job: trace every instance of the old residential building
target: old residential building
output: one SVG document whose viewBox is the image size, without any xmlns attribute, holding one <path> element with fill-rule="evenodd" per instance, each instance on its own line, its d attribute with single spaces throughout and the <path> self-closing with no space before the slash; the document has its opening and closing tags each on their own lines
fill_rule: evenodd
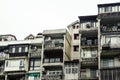
<svg viewBox="0 0 120 80">
<path fill-rule="evenodd" d="M 120 80 L 120 62 L 119 58 L 120 54 L 119 55 L 120 51 L 120 3 L 113 3 L 109 4 L 99 4 L 98 7 L 98 21 L 99 29 L 98 33 L 99 39 L 99 63 L 100 75 L 100 79 L 103 80 Z"/>
<path fill-rule="evenodd" d="M 96 15 L 91 15 L 93 16 L 79 16 L 80 22 L 80 65 L 81 63 L 80 68 L 80 79 L 82 80 L 89 79 L 94 80 L 92 79 L 97 80 L 98 80 L 98 34 L 97 19 L 96 21 L 97 17 Z"/>
<path fill-rule="evenodd" d="M 15 36 L 10 34 L 6 35 L 0 35 L 0 80 L 120 80 L 120 3 L 108 3 L 106 4 L 98 4 L 98 14 L 96 15 L 80 16 L 77 18 L 79 19 L 67 26 L 68 30 L 66 29 L 62 29 L 44 30 L 42 33 L 38 33 L 37 36 L 33 36 L 32 34 L 28 35 L 24 40 L 17 40 Z"/>
<path fill-rule="evenodd" d="M 43 65 L 42 65 L 44 69 L 43 74 L 42 73 L 43 77 L 42 80 L 64 80 L 65 76 L 64 77 L 65 73 L 64 68 L 64 63 L 65 61 L 69 61 L 70 59 L 71 51 L 70 53 L 71 43 L 70 45 L 71 38 L 68 31 L 65 29 L 60 29 L 56 30 L 44 30 L 43 32 L 44 42 L 43 47 L 44 45 L 43 58 Z"/>
</svg>

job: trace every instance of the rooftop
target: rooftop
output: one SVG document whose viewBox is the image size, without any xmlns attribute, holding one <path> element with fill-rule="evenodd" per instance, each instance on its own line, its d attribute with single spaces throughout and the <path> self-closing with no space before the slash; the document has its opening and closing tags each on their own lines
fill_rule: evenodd
<svg viewBox="0 0 120 80">
<path fill-rule="evenodd" d="M 80 21 L 80 22 L 89 21 L 96 21 L 97 19 L 97 15 L 90 15 L 88 16 L 78 16 L 78 17 Z"/>
<path fill-rule="evenodd" d="M 102 4 L 98 4 L 98 7 L 102 7 L 111 6 L 120 5 L 120 2 L 115 2 L 117 3 L 108 3 Z"/>
</svg>

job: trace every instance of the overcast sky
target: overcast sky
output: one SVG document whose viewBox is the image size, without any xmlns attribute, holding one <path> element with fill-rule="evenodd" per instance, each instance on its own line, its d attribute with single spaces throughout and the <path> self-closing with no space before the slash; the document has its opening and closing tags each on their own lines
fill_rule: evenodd
<svg viewBox="0 0 120 80">
<path fill-rule="evenodd" d="M 98 11 L 97 8 L 97 4 L 105 3 L 120 2 L 120 0 L 0 0 L 0 34 L 12 34 L 16 36 L 18 40 L 19 39 L 23 39 L 30 34 L 36 35 L 37 33 L 41 32 L 46 29 L 52 29 L 67 28 L 67 24 L 68 25 L 77 20 L 78 20 L 78 16 L 89 15 L 96 15 Z"/>
</svg>

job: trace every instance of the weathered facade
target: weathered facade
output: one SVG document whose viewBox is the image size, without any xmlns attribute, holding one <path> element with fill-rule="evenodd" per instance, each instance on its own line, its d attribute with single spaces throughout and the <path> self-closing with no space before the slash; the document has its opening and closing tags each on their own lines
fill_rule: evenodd
<svg viewBox="0 0 120 80">
<path fill-rule="evenodd" d="M 0 35 L 0 80 L 120 80 L 120 3 L 109 3 L 107 4 L 98 4 L 98 15 L 80 16 L 78 17 L 79 19 L 67 26 L 68 30 L 67 29 L 63 29 L 45 30 L 41 33 L 38 33 L 36 37 L 31 34 L 24 39 L 26 40 L 17 40 L 15 36 L 10 34 L 6 35 Z"/>
</svg>

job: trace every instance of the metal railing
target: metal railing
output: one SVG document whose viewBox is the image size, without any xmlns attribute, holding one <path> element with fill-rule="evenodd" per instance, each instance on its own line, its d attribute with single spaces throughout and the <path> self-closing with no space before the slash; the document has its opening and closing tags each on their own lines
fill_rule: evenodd
<svg viewBox="0 0 120 80">
<path fill-rule="evenodd" d="M 45 49 L 58 49 L 63 47 L 63 42 L 65 41 L 61 40 L 57 39 L 59 40 L 55 40 L 45 41 L 45 46 L 44 44 Z"/>
<path fill-rule="evenodd" d="M 42 49 L 31 49 L 30 52 L 30 57 L 40 57 L 41 55 Z"/>
</svg>

